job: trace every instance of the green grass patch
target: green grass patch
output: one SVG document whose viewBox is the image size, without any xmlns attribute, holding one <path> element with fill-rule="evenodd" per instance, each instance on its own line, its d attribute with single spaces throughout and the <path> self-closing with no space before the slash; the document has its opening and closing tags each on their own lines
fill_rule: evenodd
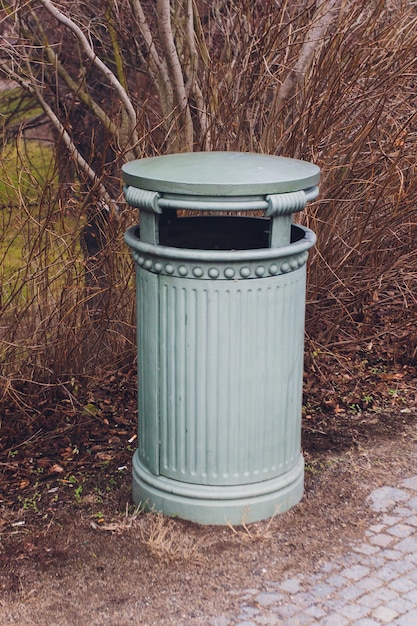
<svg viewBox="0 0 417 626">
<path fill-rule="evenodd" d="M 3 287 L 11 282 L 24 261 L 25 251 L 27 252 L 27 245 L 31 238 L 39 229 L 39 220 L 46 188 L 52 191 L 57 181 L 54 154 L 50 145 L 36 140 L 26 140 L 21 137 L 3 146 L 0 155 L 0 258 L 2 268 L 2 277 Z M 5 107 L 5 99 L 2 99 L 2 106 Z"/>
<path fill-rule="evenodd" d="M 35 140 L 20 140 L 7 144 L 3 149 L 0 156 L 0 207 L 18 207 L 36 201 L 42 193 L 46 184 L 53 185 L 56 180 L 56 171 L 53 151 L 49 145 Z"/>
<path fill-rule="evenodd" d="M 20 87 L 16 87 L 0 92 L 0 126 L 3 130 L 8 126 L 15 125 L 35 118 L 42 114 L 42 109 L 37 103 L 35 99 L 27 94 L 20 88 Z"/>
<path fill-rule="evenodd" d="M 1 286 L 0 305 L 17 314 L 39 298 L 45 302 L 58 299 L 64 285 L 70 278 L 65 276 L 66 268 L 71 267 L 70 275 L 75 276 L 82 272 L 82 256 L 77 234 L 79 224 L 72 215 L 63 216 L 55 198 L 59 190 L 53 149 L 47 144 L 39 141 L 19 139 L 4 146 L 0 154 L 0 282 Z"/>
</svg>

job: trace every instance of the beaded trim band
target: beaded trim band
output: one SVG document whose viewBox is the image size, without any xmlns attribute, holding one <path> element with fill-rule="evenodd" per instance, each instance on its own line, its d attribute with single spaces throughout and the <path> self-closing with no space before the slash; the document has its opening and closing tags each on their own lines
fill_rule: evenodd
<svg viewBox="0 0 417 626">
<path fill-rule="evenodd" d="M 312 231 L 304 227 L 298 225 L 294 228 L 301 230 L 303 238 L 296 242 L 280 248 L 264 248 L 246 251 L 232 251 L 191 250 L 151 244 L 141 241 L 137 235 L 137 227 L 131 227 L 125 235 L 125 240 L 132 249 L 133 258 L 138 266 L 151 273 L 186 278 L 230 280 L 259 278 L 284 274 L 297 270 L 306 263 L 308 256 L 308 249 L 314 245 L 316 238 Z"/>
</svg>

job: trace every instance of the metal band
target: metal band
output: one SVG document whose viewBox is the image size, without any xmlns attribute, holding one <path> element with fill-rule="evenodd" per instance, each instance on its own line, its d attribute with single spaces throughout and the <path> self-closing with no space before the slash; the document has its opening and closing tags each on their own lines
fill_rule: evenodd
<svg viewBox="0 0 417 626">
<path fill-rule="evenodd" d="M 267 210 L 268 204 L 265 199 L 261 197 L 234 197 L 230 198 L 226 197 L 217 198 L 209 197 L 187 196 L 167 196 L 163 195 L 158 202 L 159 207 L 171 209 L 183 209 L 199 211 L 244 211 Z"/>
<path fill-rule="evenodd" d="M 290 215 L 303 209 L 308 201 L 313 200 L 318 194 L 318 187 L 313 187 L 306 190 L 263 196 L 234 196 L 210 197 L 170 194 L 162 194 L 157 192 L 140 189 L 132 186 L 126 185 L 123 190 L 127 203 L 133 207 L 161 214 L 163 209 L 185 209 L 199 211 L 251 211 L 264 210 L 266 216 Z"/>
</svg>

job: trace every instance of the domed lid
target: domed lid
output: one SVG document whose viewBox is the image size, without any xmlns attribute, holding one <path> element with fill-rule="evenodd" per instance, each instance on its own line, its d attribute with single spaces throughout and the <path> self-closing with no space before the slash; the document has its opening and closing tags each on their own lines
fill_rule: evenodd
<svg viewBox="0 0 417 626">
<path fill-rule="evenodd" d="M 283 157 L 253 153 L 233 152 L 190 152 L 146 158 L 129 162 L 122 166 L 122 175 L 125 183 L 140 189 L 171 194 L 217 196 L 248 196 L 286 193 L 309 188 L 318 184 L 321 170 L 315 165 L 305 161 Z"/>
</svg>

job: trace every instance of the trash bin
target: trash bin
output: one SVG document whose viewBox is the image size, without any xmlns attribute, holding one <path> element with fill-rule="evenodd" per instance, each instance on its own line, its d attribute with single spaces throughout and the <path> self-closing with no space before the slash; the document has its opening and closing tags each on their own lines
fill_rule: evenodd
<svg viewBox="0 0 417 626">
<path fill-rule="evenodd" d="M 304 161 L 260 154 L 231 152 L 200 152 L 162 156 L 133 161 L 123 165 L 124 194 L 129 205 L 140 209 L 140 225 L 129 228 L 124 239 L 131 248 L 136 267 L 138 370 L 139 446 L 133 457 L 133 500 L 155 510 L 202 524 L 250 523 L 285 511 L 302 499 L 304 466 L 301 450 L 301 423 L 306 263 L 309 249 L 316 243 L 313 231 L 292 223 L 292 216 L 318 195 L 319 167 Z"/>
</svg>

